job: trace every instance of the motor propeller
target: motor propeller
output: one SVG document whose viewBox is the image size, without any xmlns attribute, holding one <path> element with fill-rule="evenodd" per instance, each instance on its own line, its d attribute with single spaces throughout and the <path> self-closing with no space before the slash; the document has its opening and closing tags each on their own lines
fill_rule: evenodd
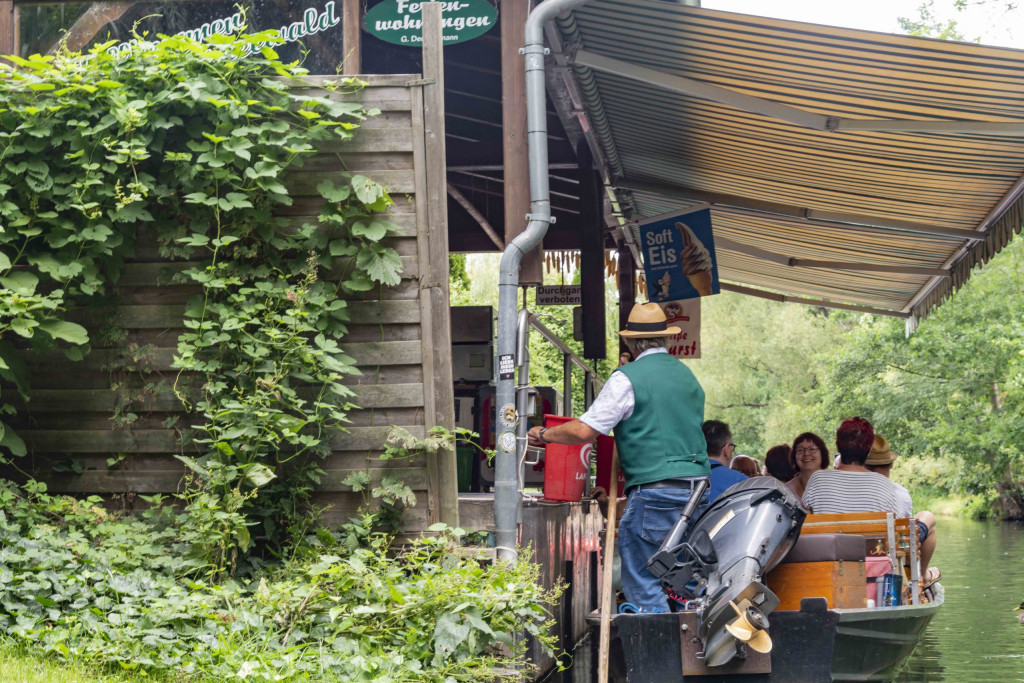
<svg viewBox="0 0 1024 683">
<path fill-rule="evenodd" d="M 726 630 L 739 641 L 743 642 L 759 653 L 769 653 L 772 648 L 772 641 L 767 631 L 769 625 L 768 620 L 754 605 L 748 605 L 745 610 L 741 610 L 734 601 L 728 602 L 738 617 L 726 626 Z"/>
</svg>

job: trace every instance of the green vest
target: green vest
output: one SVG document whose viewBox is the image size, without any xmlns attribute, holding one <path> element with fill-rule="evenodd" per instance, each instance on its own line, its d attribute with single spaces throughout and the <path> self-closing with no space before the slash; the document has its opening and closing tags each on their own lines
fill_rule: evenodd
<svg viewBox="0 0 1024 683">
<path fill-rule="evenodd" d="M 704 418 L 705 394 L 691 370 L 680 361 L 667 353 L 652 353 L 619 368 L 631 382 L 635 401 L 633 413 L 615 427 L 614 432 L 622 470 L 625 476 L 627 487 L 672 478 L 708 476 L 710 471 L 702 425 Z"/>
</svg>

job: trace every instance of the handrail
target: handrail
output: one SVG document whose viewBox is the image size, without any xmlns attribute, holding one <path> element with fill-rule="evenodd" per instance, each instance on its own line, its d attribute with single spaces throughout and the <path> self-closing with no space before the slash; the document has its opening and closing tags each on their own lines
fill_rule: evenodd
<svg viewBox="0 0 1024 683">
<path fill-rule="evenodd" d="M 587 365 L 585 361 L 578 356 L 566 345 L 564 341 L 552 332 L 538 320 L 538 314 L 530 314 L 530 325 L 535 329 L 546 339 L 560 350 L 576 365 L 580 368 L 591 378 L 591 382 L 597 385 L 595 389 L 599 392 L 603 385 L 603 381 L 599 379 L 595 370 Z M 565 400 L 571 400 L 567 396 Z"/>
</svg>

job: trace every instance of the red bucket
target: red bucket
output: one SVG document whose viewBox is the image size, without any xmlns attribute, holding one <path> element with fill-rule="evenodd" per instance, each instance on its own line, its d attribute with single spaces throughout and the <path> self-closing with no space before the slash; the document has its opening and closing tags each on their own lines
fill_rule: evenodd
<svg viewBox="0 0 1024 683">
<path fill-rule="evenodd" d="M 596 478 L 595 485 L 602 488 L 607 492 L 609 491 L 611 463 L 613 454 L 614 440 L 611 436 L 600 435 L 597 440 L 596 459 Z M 618 498 L 624 497 L 625 485 L 625 477 L 620 467 L 618 474 L 617 485 L 616 489 Z"/>
<path fill-rule="evenodd" d="M 593 448 L 591 443 L 579 445 L 546 444 L 545 449 L 544 486 L 544 498 L 552 500 L 575 502 L 581 501 L 590 468 L 590 456 Z M 553 427 L 571 421 L 575 418 L 553 415 L 544 415 L 544 423 L 546 427 Z"/>
</svg>

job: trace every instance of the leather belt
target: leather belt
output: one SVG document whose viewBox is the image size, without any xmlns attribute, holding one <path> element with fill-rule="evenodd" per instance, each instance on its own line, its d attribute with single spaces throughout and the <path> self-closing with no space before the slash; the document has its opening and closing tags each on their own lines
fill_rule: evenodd
<svg viewBox="0 0 1024 683">
<path fill-rule="evenodd" d="M 697 483 L 701 481 L 705 481 L 707 477 L 696 477 L 694 478 L 684 478 L 668 479 L 636 485 L 629 487 L 626 492 L 627 496 L 636 490 L 657 489 L 679 489 L 692 490 Z"/>
</svg>

